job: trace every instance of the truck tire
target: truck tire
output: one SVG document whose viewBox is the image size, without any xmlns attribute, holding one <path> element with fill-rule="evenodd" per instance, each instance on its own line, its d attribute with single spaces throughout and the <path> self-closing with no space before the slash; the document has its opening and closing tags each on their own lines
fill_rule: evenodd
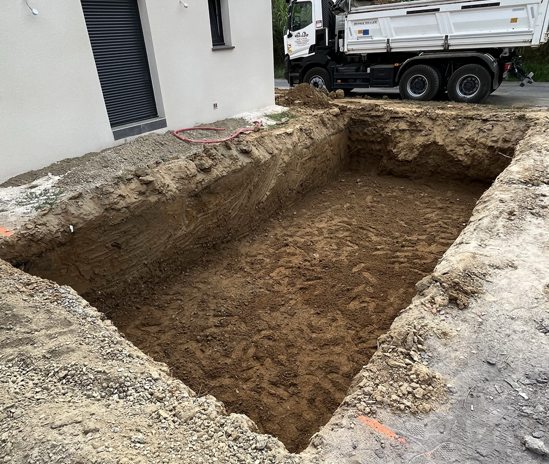
<svg viewBox="0 0 549 464">
<path fill-rule="evenodd" d="M 404 99 L 420 101 L 428 101 L 433 99 L 439 91 L 440 87 L 440 80 L 439 73 L 432 67 L 427 65 L 419 64 L 412 67 L 405 71 L 399 83 L 399 89 L 401 97 Z"/>
<path fill-rule="evenodd" d="M 317 67 L 311 69 L 305 74 L 303 82 L 308 83 L 320 91 L 324 86 L 329 93 L 332 89 L 331 81 L 327 70 L 323 68 Z"/>
<path fill-rule="evenodd" d="M 447 88 L 450 99 L 455 102 L 480 103 L 484 101 L 490 94 L 492 89 L 491 83 L 492 79 L 487 69 L 481 65 L 475 64 L 469 64 L 458 68 L 450 77 Z"/>
</svg>

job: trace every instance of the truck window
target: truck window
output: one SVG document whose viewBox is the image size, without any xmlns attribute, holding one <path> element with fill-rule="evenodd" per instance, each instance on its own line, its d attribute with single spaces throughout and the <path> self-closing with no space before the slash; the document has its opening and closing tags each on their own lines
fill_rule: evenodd
<svg viewBox="0 0 549 464">
<path fill-rule="evenodd" d="M 299 2 L 294 4 L 293 6 L 291 22 L 291 30 L 295 31 L 303 29 L 311 24 L 312 24 L 312 2 L 308 1 L 306 2 Z"/>
</svg>

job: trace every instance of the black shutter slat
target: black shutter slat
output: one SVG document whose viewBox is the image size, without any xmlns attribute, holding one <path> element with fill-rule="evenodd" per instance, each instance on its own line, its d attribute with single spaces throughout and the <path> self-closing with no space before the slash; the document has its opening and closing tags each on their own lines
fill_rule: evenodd
<svg viewBox="0 0 549 464">
<path fill-rule="evenodd" d="M 137 0 L 81 0 L 81 2 L 105 102 L 111 126 L 114 127 L 153 118 L 158 116 L 139 12 Z"/>
<path fill-rule="evenodd" d="M 124 73 L 124 82 L 132 81 L 133 82 L 140 82 L 138 81 L 149 82 L 147 76 L 140 73 Z M 104 78 L 103 81 L 106 85 L 110 83 L 112 84 L 113 83 L 118 85 L 122 85 L 119 81 L 118 77 L 113 77 L 111 78 Z"/>
</svg>

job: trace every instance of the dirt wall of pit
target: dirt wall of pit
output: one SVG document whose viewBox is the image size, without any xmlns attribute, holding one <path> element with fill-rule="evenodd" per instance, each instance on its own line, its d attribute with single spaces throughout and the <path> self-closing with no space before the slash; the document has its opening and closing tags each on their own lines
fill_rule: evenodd
<svg viewBox="0 0 549 464">
<path fill-rule="evenodd" d="M 177 266 L 185 266 L 216 244 L 246 234 L 278 209 L 282 209 L 294 199 L 321 185 L 338 173 L 348 160 L 346 119 L 327 113 L 318 116 L 319 124 L 276 130 L 230 144 L 209 146 L 189 159 L 172 161 L 138 173 L 133 179 L 114 186 L 105 186 L 90 195 L 75 195 L 50 214 L 39 219 L 16 239 L 4 257 L 15 264 L 22 264 L 25 271 L 69 285 L 81 293 L 96 290 L 110 290 L 122 280 L 164 271 L 162 261 L 169 260 Z"/>
<path fill-rule="evenodd" d="M 372 163 L 373 159 L 380 173 L 416 178 L 433 176 L 492 181 L 509 165 L 517 145 L 533 122 L 527 114 L 508 111 L 488 111 L 479 108 L 463 111 L 463 107 L 447 106 L 444 110 L 430 106 L 407 108 L 371 104 L 362 105 L 359 111 L 353 111 L 348 125 L 351 160 L 356 163 Z"/>
<path fill-rule="evenodd" d="M 217 244 L 244 235 L 278 210 L 284 209 L 300 196 L 322 185 L 351 160 L 389 174 L 414 177 L 431 176 L 492 180 L 508 165 L 516 145 L 531 123 L 525 114 L 508 111 L 477 109 L 419 107 L 406 104 L 383 104 L 347 101 L 327 110 L 309 110 L 285 127 L 258 133 L 217 146 L 206 146 L 204 150 L 185 159 L 178 159 L 138 169 L 130 176 L 99 187 L 91 192 L 73 193 L 28 223 L 13 236 L 3 240 L 0 257 L 31 274 L 38 275 L 75 288 L 81 294 L 114 290 L 120 282 L 181 270 Z"/>
<path fill-rule="evenodd" d="M 418 293 L 409 306 L 396 318 L 387 334 L 378 338 L 378 351 L 355 378 L 346 398 L 327 425 L 312 438 L 310 446 L 303 454 L 316 463 L 395 462 L 440 464 L 451 462 L 487 464 L 508 462 L 533 463 L 545 462 L 549 455 L 548 447 L 549 413 L 547 406 L 549 351 L 547 315 L 549 311 L 549 256 L 547 252 L 549 213 L 549 147 L 548 113 L 539 113 L 535 124 L 518 144 L 513 161 L 478 202 L 467 226 L 439 262 L 433 273 L 416 284 Z M 438 404 L 428 403 L 426 397 L 438 393 Z M 406 414 L 409 408 L 417 414 Z"/>
</svg>

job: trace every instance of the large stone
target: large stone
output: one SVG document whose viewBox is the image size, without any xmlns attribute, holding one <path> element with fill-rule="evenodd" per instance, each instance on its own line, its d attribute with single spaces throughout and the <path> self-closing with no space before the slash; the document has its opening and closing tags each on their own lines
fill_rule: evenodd
<svg viewBox="0 0 549 464">
<path fill-rule="evenodd" d="M 543 441 L 539 439 L 535 438 L 531 436 L 524 437 L 524 444 L 527 449 L 532 452 L 539 455 L 544 456 L 549 456 L 549 450 Z"/>
</svg>

